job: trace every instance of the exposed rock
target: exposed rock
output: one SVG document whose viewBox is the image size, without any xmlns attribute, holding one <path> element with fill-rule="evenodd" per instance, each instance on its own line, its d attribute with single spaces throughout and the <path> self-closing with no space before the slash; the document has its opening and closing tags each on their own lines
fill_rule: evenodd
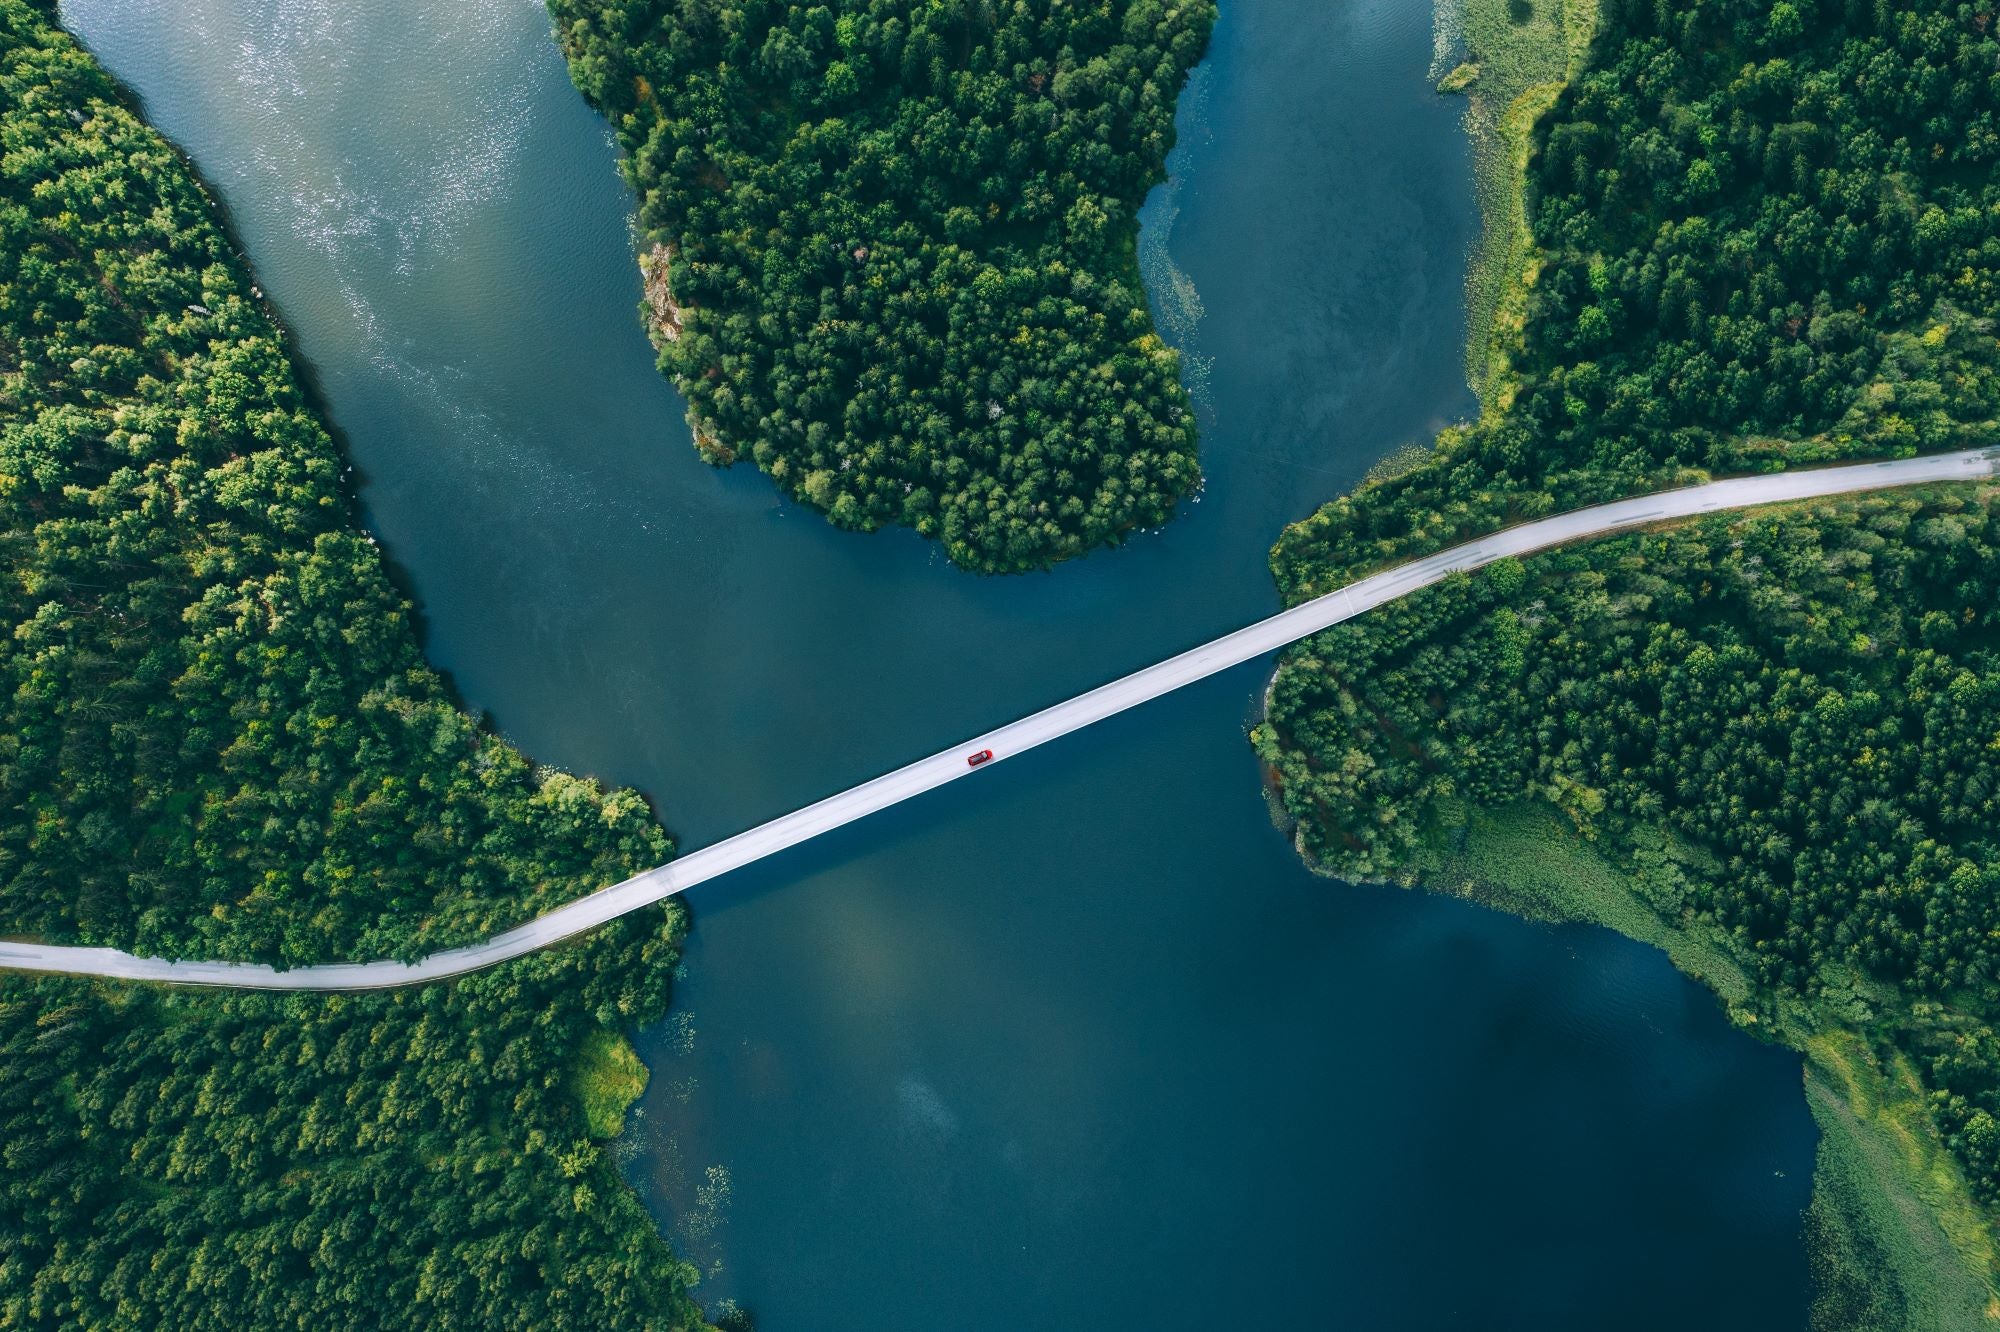
<svg viewBox="0 0 2000 1332">
<path fill-rule="evenodd" d="M 692 432 L 694 446 L 702 458 L 713 465 L 724 467 L 733 465 L 738 456 L 735 450 L 720 440 L 715 434 L 711 425 L 697 416 L 691 407 L 687 416 Z"/>
<path fill-rule="evenodd" d="M 644 298 L 650 313 L 650 332 L 656 341 L 678 342 L 684 327 L 684 308 L 676 299 L 670 285 L 670 266 L 675 254 L 675 248 L 669 244 L 655 243 L 651 250 L 638 256 L 642 272 Z"/>
<path fill-rule="evenodd" d="M 644 298 L 648 311 L 648 332 L 657 346 L 679 341 L 684 330 L 686 308 L 675 296 L 670 285 L 670 268 L 677 251 L 671 243 L 656 243 L 639 257 Z M 698 416 L 691 404 L 687 414 L 694 446 L 705 461 L 718 466 L 730 466 L 738 459 L 737 451 L 719 438 L 712 424 Z M 710 366 L 705 377 L 714 378 L 719 372 L 719 367 Z"/>
</svg>

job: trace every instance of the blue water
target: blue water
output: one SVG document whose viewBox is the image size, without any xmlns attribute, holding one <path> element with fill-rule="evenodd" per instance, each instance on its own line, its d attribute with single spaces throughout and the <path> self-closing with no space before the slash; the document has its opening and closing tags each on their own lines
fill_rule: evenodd
<svg viewBox="0 0 2000 1332">
<path fill-rule="evenodd" d="M 655 1077 L 629 1141 L 631 1173 L 716 1300 L 739 1299 L 766 1332 L 856 1328 L 1778 1328 L 1802 1326 L 1808 1284 L 1798 1235 L 1815 1142 L 1795 1056 L 1751 1043 L 1657 953 L 1597 930 L 1543 928 L 1445 899 L 1313 879 L 1270 825 L 1244 736 L 1269 664 L 1239 669 L 693 894 L 696 922 L 674 1020 L 640 1040 Z M 423 606 L 430 656 L 536 759 L 642 787 L 684 845 L 706 842 L 1276 608 L 1264 557 L 1280 526 L 1351 485 L 1374 459 L 1474 409 L 1462 380 L 1464 260 L 1477 224 L 1457 103 L 1429 92 L 1430 8 L 1413 0 L 1230 0 L 1184 104 L 1170 182 L 1149 201 L 1141 251 L 1162 325 L 1188 353 L 1209 485 L 1174 525 L 1045 576 L 977 580 L 908 534 L 845 535 L 780 500 L 759 475 L 702 466 L 639 327 L 630 206 L 604 126 L 571 90 L 534 0 L 70 0 L 63 12 L 216 187 L 357 463 L 370 522 Z"/>
</svg>

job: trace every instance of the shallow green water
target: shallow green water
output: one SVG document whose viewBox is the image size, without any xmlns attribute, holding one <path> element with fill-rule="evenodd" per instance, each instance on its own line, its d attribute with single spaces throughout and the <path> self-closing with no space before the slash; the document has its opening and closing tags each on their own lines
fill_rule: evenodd
<svg viewBox="0 0 2000 1332">
<path fill-rule="evenodd" d="M 1795 1058 L 1743 1039 L 1658 955 L 1597 931 L 1543 929 L 1450 901 L 1313 880 L 1268 824 L 1243 732 L 1264 676 L 1243 668 L 701 891 L 677 1020 L 641 1041 L 655 1072 L 631 1168 L 676 1239 L 772 1332 L 871 1327 L 1777 1328 L 1801 1324 L 1807 1289 L 1797 1233 L 1814 1147 Z M 1195 366 L 1209 488 L 1168 530 L 1045 576 L 981 581 L 953 571 L 910 535 L 846 536 L 778 500 L 762 477 L 701 466 L 638 326 L 628 204 L 605 129 L 570 89 L 534 0 L 409 5 L 387 0 L 72 0 L 64 13 L 220 190 L 362 473 L 370 521 L 424 607 L 431 657 L 537 759 L 643 787 L 686 846 L 705 842 L 1274 609 L 1264 556 L 1280 525 L 1351 484 L 1375 457 L 1463 413 L 1460 280 L 1475 221 L 1456 104 L 1428 93 L 1429 7 L 1411 0 L 1230 2 L 1185 104 L 1173 181 L 1150 201 L 1144 251 L 1162 320 Z"/>
</svg>

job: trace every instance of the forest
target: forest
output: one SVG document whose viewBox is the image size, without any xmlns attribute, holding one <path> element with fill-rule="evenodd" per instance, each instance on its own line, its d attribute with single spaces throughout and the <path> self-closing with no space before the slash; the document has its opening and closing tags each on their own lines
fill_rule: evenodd
<svg viewBox="0 0 2000 1332">
<path fill-rule="evenodd" d="M 697 448 L 718 464 L 748 457 L 788 494 L 849 529 L 901 524 L 939 541 L 957 564 L 987 573 L 1039 568 L 1167 520 L 1200 483 L 1195 424 L 1175 353 L 1155 334 L 1136 262 L 1137 209 L 1172 147 L 1174 103 L 1215 19 L 1212 0 L 860 0 L 830 5 L 758 0 L 549 0 L 575 83 L 617 130 L 647 246 L 649 314 L 662 366 L 686 396 Z"/>
<path fill-rule="evenodd" d="M 665 858 L 671 848 L 641 798 L 534 766 L 461 710 L 419 655 L 413 612 L 357 521 L 341 455 L 316 415 L 277 326 L 195 175 L 39 2 L 0 0 L 0 616 L 0 934 L 158 953 L 298 962 L 417 952 L 476 936 Z M 686 917 L 675 906 L 620 922 L 582 943 L 419 992 L 349 996 L 217 994 L 10 976 L 0 980 L 0 1326 L 120 1329 L 290 1327 L 696 1328 L 692 1269 L 675 1258 L 610 1159 L 579 1092 L 584 1055 L 662 1013 Z"/>
<path fill-rule="evenodd" d="M 1916 1069 L 1932 1120 L 1981 1202 L 2000 1206 L 2000 983 L 2000 489 L 1959 487 L 1728 515 L 1492 566 L 1320 635 L 1286 654 L 1256 743 L 1311 858 L 1340 875 L 1395 878 L 1440 831 L 1454 801 L 1490 808 L 1533 797 L 1614 856 L 1667 848 L 1652 910 L 1719 930 L 1769 999 L 1812 1000 L 1856 978 L 1879 997 L 1862 1029 L 1878 1056 Z M 1509 374 L 1478 422 L 1446 431 L 1416 468 L 1338 500 L 1283 534 L 1271 562 L 1286 597 L 1300 600 L 1380 565 L 1539 514 L 1709 476 L 2000 443 L 2000 342 L 2000 41 L 1991 7 L 1940 0 L 1696 0 L 1672 5 L 1606 0 L 1589 62 L 1537 125 L 1524 186 L 1533 244 L 1522 327 L 1495 331 Z"/>
</svg>

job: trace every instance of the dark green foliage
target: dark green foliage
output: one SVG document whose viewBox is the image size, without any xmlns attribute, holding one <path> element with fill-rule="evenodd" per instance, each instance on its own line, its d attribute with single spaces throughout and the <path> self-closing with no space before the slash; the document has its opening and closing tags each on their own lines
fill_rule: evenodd
<svg viewBox="0 0 2000 1332">
<path fill-rule="evenodd" d="M 1527 184 L 1528 216 L 1542 256 L 1505 409 L 1469 432 L 1447 432 L 1433 465 L 1339 502 L 1287 533 L 1275 564 L 1286 592 L 1300 596 L 1331 573 L 1471 536 L 1504 521 L 1678 482 L 1696 469 L 1720 473 L 1966 447 L 1991 440 L 2000 402 L 1990 318 L 2000 307 L 2000 68 L 1994 20 L 1961 5 L 1765 4 L 1734 0 L 1657 6 L 1607 0 L 1592 63 L 1539 126 Z M 1799 18 L 1800 35 L 1778 38 L 1779 10 Z"/>
<path fill-rule="evenodd" d="M 1723 439 L 1750 433 L 1802 438 L 1833 428 L 1882 365 L 1881 332 L 1936 317 L 1941 305 L 1989 315 L 2000 302 L 2000 184 L 2000 86 L 1993 39 L 1969 6 L 1805 3 L 1608 4 L 1602 17 L 1617 46 L 1567 92 L 1542 133 L 1530 180 L 1532 229 L 1552 260 L 1541 276 L 1525 340 L 1535 380 L 1516 410 L 1537 428 L 1537 451 L 1549 462 L 1601 468 L 1629 461 L 1610 441 L 1642 437 L 1654 464 L 1736 465 Z M 1900 445 L 1940 448 L 1951 427 L 1912 412 Z"/>
<path fill-rule="evenodd" d="M 1320 636 L 1287 655 L 1258 741 L 1311 852 L 1338 871 L 1384 874 L 1403 866 L 1441 797 L 1501 803 L 1537 794 L 1615 850 L 1664 828 L 1683 863 L 1655 906 L 1668 916 L 1718 924 L 1772 993 L 1809 996 L 1843 971 L 1895 987 L 1878 1039 L 1898 1045 L 1925 1075 L 1939 1126 L 1983 1201 L 2000 1204 L 2000 1042 L 1990 1025 L 2000 941 L 2000 490 L 1961 487 L 1736 516 L 1506 563 L 1431 590 Z M 2000 443 L 2000 371 L 1991 316 L 2000 302 L 2000 58 L 1991 11 L 1957 4 L 1705 3 L 1607 6 L 1591 66 L 1539 127 L 1527 197 L 1544 265 L 1531 295 L 1509 399 L 1475 427 L 1449 432 L 1429 465 L 1334 503 L 1284 535 L 1272 562 L 1289 597 L 1330 589 L 1367 567 L 1524 518 L 1705 474 Z"/>
<path fill-rule="evenodd" d="M 457 710 L 418 654 L 408 606 L 389 583 L 371 539 L 352 525 L 338 453 L 305 404 L 282 344 L 193 179 L 169 147 L 127 111 L 104 75 L 65 39 L 35 37 L 38 17 L 9 13 L 0 101 L 0 553 L 9 572 L 0 587 L 0 819 L 0 874 L 9 926 L 59 940 L 110 943 L 153 953 L 291 960 L 417 952 L 473 939 L 668 852 L 641 800 L 531 768 Z"/>
<path fill-rule="evenodd" d="M 449 985 L 357 997 L 110 991 L 63 980 L 0 980 L 0 1322 L 10 1327 L 120 1329 L 367 1328 L 664 1329 L 702 1326 L 685 1292 L 695 1273 L 673 1257 L 588 1126 L 561 1073 L 594 1023 L 657 1020 L 678 936 L 646 938 L 647 927 L 621 921 L 589 945 L 555 950 Z"/>
<path fill-rule="evenodd" d="M 1290 742 L 1278 765 L 1313 852 L 1368 870 L 1394 864 L 1417 831 L 1409 819 L 1439 794 L 1497 805 L 1532 789 L 1591 825 L 1609 810 L 1662 826 L 1718 855 L 1723 872 L 1690 888 L 1687 907 L 1728 925 L 1777 983 L 1801 989 L 1828 957 L 1941 993 L 1990 974 L 2000 949 L 2000 607 L 2000 509 L 1989 496 L 1957 489 L 1728 517 L 1504 563 L 1399 602 L 1315 639 L 1279 678 L 1271 718 Z"/>
<path fill-rule="evenodd" d="M 0 616 L 0 930 L 156 952 L 303 961 L 404 953 L 475 936 L 663 859 L 669 848 L 638 797 L 532 769 L 458 710 L 418 656 L 409 612 L 350 513 L 337 452 L 302 397 L 286 352 L 191 174 L 39 4 L 0 0 Z M 699 1324 L 680 1265 L 591 1136 L 567 1074 L 589 1031 L 658 1019 L 684 919 L 678 908 L 451 985 L 360 998 L 179 993 L 11 977 L 0 981 L 0 1327 L 135 1329 L 369 1327 L 660 1328 Z"/>
<path fill-rule="evenodd" d="M 673 248 L 669 285 L 685 330 L 661 339 L 661 363 L 687 395 L 699 445 L 720 462 L 746 453 L 795 497 L 856 528 L 902 523 L 943 541 L 953 560 L 986 572 L 1043 566 L 1165 519 L 1198 482 L 1195 423 L 1178 379 L 1178 357 L 1154 335 L 1135 261 L 1136 208 L 1170 148 L 1174 100 L 1214 21 L 1211 0 L 1112 0 L 1079 8 L 1050 0 L 874 0 L 810 6 L 759 0 L 732 8 L 701 0 L 549 0 L 576 83 L 617 128 L 656 261 Z M 655 332 L 663 331 L 665 288 L 653 287 Z"/>
</svg>

